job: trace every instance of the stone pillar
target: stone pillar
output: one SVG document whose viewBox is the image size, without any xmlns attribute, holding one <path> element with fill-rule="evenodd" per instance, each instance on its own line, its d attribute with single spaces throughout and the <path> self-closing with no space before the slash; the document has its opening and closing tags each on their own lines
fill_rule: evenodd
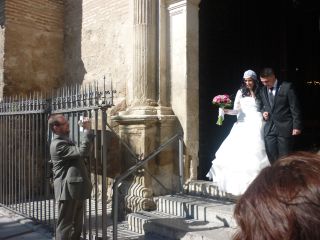
<svg viewBox="0 0 320 240">
<path fill-rule="evenodd" d="M 199 144 L 199 67 L 198 52 L 199 18 L 198 13 L 200 0 L 167 0 L 168 14 L 168 24 L 170 36 L 168 38 L 170 47 L 169 51 L 168 61 L 171 90 L 171 102 L 173 111 L 177 117 L 184 134 L 184 139 L 186 148 L 185 161 L 186 170 L 185 168 L 186 177 L 190 180 L 197 179 L 198 156 Z"/>
<path fill-rule="evenodd" d="M 157 24 L 156 26 L 157 18 L 157 1 L 153 0 L 134 0 L 134 35 L 133 52 L 134 56 L 133 67 L 133 106 L 156 106 L 156 57 L 156 36 Z"/>
<path fill-rule="evenodd" d="M 132 81 L 133 99 L 127 110 L 111 119 L 119 124 L 119 132 L 121 139 L 125 141 L 137 155 L 146 157 L 175 134 L 183 131 L 186 149 L 185 156 L 186 172 L 188 179 L 196 179 L 197 175 L 198 155 L 198 131 L 199 127 L 198 100 L 198 10 L 199 0 L 134 0 L 134 59 L 133 63 L 134 73 Z M 126 191 L 125 204 L 127 208 L 133 211 L 141 209 L 149 210 L 156 206 L 152 203 L 152 196 L 164 194 L 178 189 L 178 166 L 177 145 L 165 150 L 153 160 L 144 166 L 144 169 L 135 174 Z M 122 161 L 123 171 L 133 165 L 132 160 L 126 150 L 122 150 Z"/>
<path fill-rule="evenodd" d="M 161 18 L 162 23 L 159 27 L 159 5 L 165 1 L 147 0 L 134 0 L 134 22 L 133 45 L 134 49 L 132 89 L 133 101 L 128 103 L 129 108 L 111 119 L 119 124 L 119 134 L 122 140 L 128 144 L 134 153 L 145 158 L 175 134 L 177 130 L 176 123 L 176 118 L 173 114 L 166 96 L 168 87 L 167 80 L 167 72 L 165 56 L 162 51 L 166 51 L 167 44 L 163 38 L 159 41 L 159 28 L 165 36 L 166 29 L 163 23 L 163 14 Z M 147 210 L 155 209 L 155 204 L 152 197 L 158 195 L 167 194 L 178 189 L 178 166 L 177 145 L 167 148 L 145 165 L 143 169 L 135 174 L 133 178 L 128 183 L 125 192 L 125 205 L 128 210 L 135 211 L 142 209 Z M 127 169 L 134 164 L 128 152 L 124 148 L 121 150 L 123 171 Z M 161 61 L 161 67 L 158 66 Z"/>
<path fill-rule="evenodd" d="M 170 106 L 168 92 L 167 63 L 167 42 L 168 44 L 167 38 L 168 34 L 167 33 L 167 11 L 166 0 L 159 0 L 159 29 L 158 33 L 159 39 L 159 45 L 158 49 L 159 55 L 158 61 L 159 65 L 158 80 L 159 78 L 159 98 L 158 102 L 159 106 Z"/>
</svg>

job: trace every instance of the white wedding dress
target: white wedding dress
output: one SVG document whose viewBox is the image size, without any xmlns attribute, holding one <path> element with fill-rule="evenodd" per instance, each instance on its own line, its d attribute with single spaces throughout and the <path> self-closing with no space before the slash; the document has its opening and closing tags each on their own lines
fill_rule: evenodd
<svg viewBox="0 0 320 240">
<path fill-rule="evenodd" d="M 212 161 L 212 166 L 207 175 L 207 177 L 217 184 L 219 190 L 236 195 L 240 195 L 244 192 L 260 171 L 263 168 L 270 165 L 266 153 L 263 134 L 263 130 L 264 124 L 261 112 L 258 111 L 258 105 L 253 97 L 243 97 L 240 89 L 237 93 L 234 104 L 234 110 L 229 111 L 237 116 L 237 121 L 233 126 L 228 136 L 223 142 L 215 155 L 216 158 Z"/>
</svg>

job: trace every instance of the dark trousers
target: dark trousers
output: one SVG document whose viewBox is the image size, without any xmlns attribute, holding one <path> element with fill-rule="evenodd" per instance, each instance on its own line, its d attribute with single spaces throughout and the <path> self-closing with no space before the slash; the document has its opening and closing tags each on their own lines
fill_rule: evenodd
<svg viewBox="0 0 320 240">
<path fill-rule="evenodd" d="M 82 231 L 83 219 L 83 215 L 84 207 L 83 209 L 84 201 L 82 200 L 78 200 L 70 199 L 72 200 L 67 200 L 59 201 L 58 210 L 58 216 L 56 228 L 56 240 L 79 240 Z"/>
<path fill-rule="evenodd" d="M 291 136 L 287 137 L 279 136 L 278 134 L 275 126 L 273 126 L 270 131 L 265 137 L 265 142 L 266 150 L 269 160 L 271 164 L 273 163 L 281 157 L 287 155 L 292 151 L 293 147 L 293 137 Z"/>
</svg>

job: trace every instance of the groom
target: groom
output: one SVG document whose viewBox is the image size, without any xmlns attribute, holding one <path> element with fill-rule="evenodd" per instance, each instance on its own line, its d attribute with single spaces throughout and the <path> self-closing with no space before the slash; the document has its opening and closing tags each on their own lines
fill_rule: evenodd
<svg viewBox="0 0 320 240">
<path fill-rule="evenodd" d="M 264 68 L 260 73 L 260 77 L 261 81 L 264 86 L 261 91 L 261 97 L 263 108 L 262 106 L 263 117 L 266 122 L 264 130 L 265 142 L 267 154 L 271 164 L 275 162 L 279 158 L 291 152 L 293 147 L 293 136 L 300 135 L 302 127 L 300 106 L 295 92 L 291 83 L 283 81 L 278 81 L 272 68 Z"/>
</svg>

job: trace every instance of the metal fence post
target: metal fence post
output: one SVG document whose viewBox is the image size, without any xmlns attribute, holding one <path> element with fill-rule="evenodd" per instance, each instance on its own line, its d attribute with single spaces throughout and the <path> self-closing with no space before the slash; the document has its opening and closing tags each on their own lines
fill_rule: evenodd
<svg viewBox="0 0 320 240">
<path fill-rule="evenodd" d="M 107 140 L 106 131 L 107 115 L 105 107 L 101 108 L 102 120 L 102 144 L 103 142 L 102 151 L 102 239 L 105 240 L 107 239 L 107 228 L 106 230 L 107 224 L 107 184 L 106 180 L 107 176 Z"/>
<path fill-rule="evenodd" d="M 184 177 L 184 165 L 183 152 L 184 148 L 183 143 L 183 135 L 182 135 L 180 136 L 179 137 L 179 175 L 180 193 L 183 193 Z"/>
</svg>

